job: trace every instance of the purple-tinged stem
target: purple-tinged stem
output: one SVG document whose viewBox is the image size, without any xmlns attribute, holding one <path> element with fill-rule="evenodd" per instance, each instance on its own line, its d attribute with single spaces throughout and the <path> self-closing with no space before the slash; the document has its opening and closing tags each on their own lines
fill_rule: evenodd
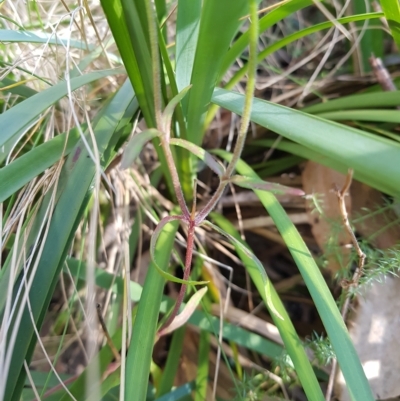
<svg viewBox="0 0 400 401">
<path fill-rule="evenodd" d="M 190 220 L 190 213 L 186 204 L 180 183 L 178 174 L 171 150 L 169 146 L 169 142 L 165 140 L 166 139 L 161 137 L 161 143 L 166 159 L 169 170 L 171 177 L 175 193 L 179 206 L 185 219 L 188 221 Z"/>
<path fill-rule="evenodd" d="M 187 247 L 185 259 L 185 266 L 184 271 L 183 280 L 188 280 L 190 276 L 192 259 L 193 253 L 194 239 L 195 227 L 196 227 L 195 223 L 192 219 L 189 223 L 187 242 Z M 187 285 L 182 283 L 179 293 L 178 297 L 173 310 L 171 314 L 167 320 L 163 325 L 159 331 L 159 335 L 161 335 L 162 331 L 170 325 L 177 315 L 182 304 L 186 291 Z"/>
</svg>

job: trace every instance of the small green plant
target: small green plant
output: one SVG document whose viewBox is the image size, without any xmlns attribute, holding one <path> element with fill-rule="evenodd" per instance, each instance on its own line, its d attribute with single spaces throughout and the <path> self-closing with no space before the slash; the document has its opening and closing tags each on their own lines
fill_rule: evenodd
<svg viewBox="0 0 400 401">
<path fill-rule="evenodd" d="M 371 107 L 389 107 L 400 104 L 398 94 L 384 94 L 324 102 L 301 112 L 253 97 L 257 65 L 267 56 L 312 34 L 343 24 L 383 18 L 383 12 L 353 15 L 308 26 L 265 45 L 259 41 L 259 35 L 285 18 L 313 4 L 313 0 L 294 0 L 278 3 L 263 16 L 258 15 L 259 2 L 254 0 L 179 0 L 175 2 L 140 0 L 102 0 L 102 12 L 95 3 L 77 7 L 73 1 L 67 4 L 66 24 L 60 19 L 60 27 L 69 29 L 64 36 L 47 29 L 40 14 L 52 15 L 52 10 L 40 2 L 28 2 L 24 27 L 6 2 L 10 14 L 2 19 L 1 40 L 9 45 L 1 47 L 6 78 L 1 79 L 3 112 L 0 116 L 0 201 L 2 205 L 2 265 L 0 273 L 0 400 L 19 401 L 28 376 L 33 389 L 36 384 L 29 366 L 60 273 L 64 271 L 76 280 L 79 288 L 87 288 L 85 317 L 90 339 L 95 336 L 95 285 L 110 291 L 117 301 L 110 306 L 113 316 L 122 316 L 121 328 L 112 318 L 109 343 L 98 350 L 91 344 L 90 361 L 82 374 L 68 379 L 59 378 L 60 388 L 47 377 L 42 388 L 30 397 L 68 401 L 72 399 L 96 401 L 110 394 L 122 400 L 146 399 L 151 373 L 157 397 L 178 393 L 188 395 L 194 390 L 193 383 L 173 390 L 178 357 L 182 349 L 182 325 L 189 321 L 201 330 L 195 400 L 206 398 L 209 370 L 210 333 L 257 352 L 271 359 L 280 354 L 282 347 L 258 335 L 212 317 L 195 308 L 206 290 L 200 290 L 184 304 L 187 286 L 205 282 L 190 280 L 196 228 L 213 229 L 231 241 L 255 285 L 281 335 L 294 372 L 310 401 L 324 399 L 316 375 L 284 306 L 259 261 L 230 222 L 214 210 L 229 183 L 253 189 L 275 223 L 297 266 L 314 301 L 354 399 L 364 401 L 374 399 L 336 304 L 313 258 L 300 235 L 273 193 L 303 195 L 301 191 L 278 186 L 261 180 L 241 158 L 250 120 L 284 137 L 277 147 L 302 158 L 322 161 L 329 166 L 343 172 L 352 167 L 360 180 L 393 196 L 399 196 L 400 181 L 397 168 L 400 146 L 393 137 L 384 137 L 331 121 L 339 117 L 333 113 L 345 105 L 355 107 L 368 101 Z M 108 216 L 99 216 L 100 196 L 115 201 L 117 218 L 129 223 L 129 199 L 134 198 L 138 207 L 135 222 L 125 231 L 118 233 L 121 247 L 115 274 L 103 271 L 96 265 L 98 244 L 97 228 Z M 134 173 L 123 175 L 111 172 L 122 156 L 123 167 L 128 167 L 151 139 L 161 166 L 147 181 L 154 183 L 163 176 L 172 207 L 152 206 L 149 193 Z M 220 106 L 243 117 L 232 153 L 218 149 L 208 152 L 202 148 L 204 133 Z M 151 260 L 143 287 L 129 279 L 134 253 L 141 243 L 140 224 L 145 213 L 156 224 L 150 244 Z M 200 158 L 218 177 L 219 183 L 211 198 L 198 211 L 196 203 L 196 173 L 194 157 Z M 50 45 L 54 55 L 46 54 L 46 60 L 56 60 L 54 69 L 58 78 L 51 82 L 45 63 L 20 67 L 15 46 L 29 46 Z M 179 223 L 183 223 L 187 241 L 183 279 L 178 279 L 168 270 Z M 174 332 L 164 372 L 152 363 L 153 343 L 166 332 Z M 166 279 L 181 283 L 177 301 L 162 297 Z M 87 42 L 85 24 L 88 20 L 95 34 L 97 46 Z M 247 74 L 246 95 L 230 90 Z M 128 139 L 141 115 L 147 128 Z M 92 71 L 98 62 L 119 66 L 108 70 Z M 247 49 L 232 77 L 224 81 L 227 73 Z M 107 91 L 94 86 L 96 81 L 106 82 Z M 59 49 L 65 49 L 66 63 L 60 62 Z M 71 39 L 72 28 L 79 32 L 81 40 Z M 120 365 L 112 363 L 116 357 L 114 347 L 120 354 Z M 159 313 L 168 315 L 163 325 L 159 324 Z M 259 146 L 272 146 L 267 140 L 255 143 Z M 395 22 L 397 14 L 384 10 Z M 93 89 L 93 93 L 79 92 L 84 87 Z M 105 41 L 99 34 L 110 30 Z M 125 73 L 129 76 L 122 85 L 120 79 Z M 27 84 L 34 77 L 35 90 Z M 131 301 L 140 303 L 132 312 Z M 94 11 L 100 14 L 99 23 L 93 16 Z M 225 167 L 214 155 L 226 161 Z M 50 382 L 52 394 L 46 392 Z"/>
</svg>

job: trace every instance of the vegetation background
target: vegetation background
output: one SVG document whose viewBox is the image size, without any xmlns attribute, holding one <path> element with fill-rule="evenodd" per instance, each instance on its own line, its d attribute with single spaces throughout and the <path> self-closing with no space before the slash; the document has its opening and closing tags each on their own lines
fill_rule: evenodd
<svg viewBox="0 0 400 401">
<path fill-rule="evenodd" d="M 399 396 L 398 380 L 387 379 L 399 369 L 395 342 L 398 281 L 395 277 L 398 267 L 400 164 L 398 66 L 400 7 L 398 2 L 290 0 L 274 3 L 252 0 L 129 0 L 75 1 L 5 0 L 0 3 L 1 104 L 0 135 L 1 268 L 0 273 L 0 400 L 297 400 L 372 400 Z M 352 320 L 350 334 L 343 321 Z M 371 361 L 378 364 L 378 371 L 371 370 Z"/>
</svg>

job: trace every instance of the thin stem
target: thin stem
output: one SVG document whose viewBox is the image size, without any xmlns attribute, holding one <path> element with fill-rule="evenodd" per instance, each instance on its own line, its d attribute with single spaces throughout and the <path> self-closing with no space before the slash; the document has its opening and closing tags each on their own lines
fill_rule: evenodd
<svg viewBox="0 0 400 401">
<path fill-rule="evenodd" d="M 190 275 L 193 252 L 194 242 L 194 235 L 196 226 L 194 221 L 191 221 L 188 228 L 187 247 L 185 261 L 185 265 L 183 279 L 188 280 Z M 177 315 L 184 298 L 186 291 L 187 285 L 182 283 L 178 297 L 173 310 L 169 317 L 162 327 L 159 331 L 159 335 L 162 335 L 162 331 L 166 329 L 170 325 Z"/>
<path fill-rule="evenodd" d="M 241 155 L 245 142 L 250 120 L 256 80 L 257 56 L 257 48 L 259 28 L 258 19 L 258 4 L 256 0 L 251 1 L 249 6 L 251 23 L 249 30 L 249 58 L 248 65 L 249 65 L 247 86 L 246 87 L 245 100 L 241 123 L 232 159 L 229 164 L 226 171 L 226 176 L 229 178 L 232 174 Z"/>
<path fill-rule="evenodd" d="M 236 165 L 240 158 L 245 142 L 250 121 L 253 98 L 256 80 L 257 56 L 257 48 L 259 28 L 258 19 L 258 4 L 256 0 L 252 0 L 250 3 L 250 12 L 251 24 L 249 30 L 249 44 L 248 79 L 245 96 L 245 100 L 241 123 L 237 139 L 232 158 L 227 167 L 225 174 L 221 177 L 219 185 L 216 191 L 204 208 L 201 210 L 196 218 L 196 224 L 200 224 L 215 207 L 222 195 L 229 180 L 235 169 Z"/>
<path fill-rule="evenodd" d="M 160 138 L 161 143 L 166 159 L 166 160 L 171 177 L 176 197 L 183 216 L 188 220 L 190 219 L 190 213 L 185 201 L 182 189 L 180 184 L 179 177 L 171 150 L 169 146 L 169 142 L 163 137 Z"/>
<path fill-rule="evenodd" d="M 161 73 L 160 68 L 160 61 L 157 30 L 157 19 L 152 0 L 147 0 L 145 3 L 148 19 L 151 54 L 152 58 L 152 71 L 153 85 L 154 101 L 157 129 L 163 133 L 162 108 L 161 83 L 160 76 Z M 173 156 L 169 146 L 169 139 L 166 135 L 165 138 L 160 138 L 161 143 L 170 173 L 176 197 L 183 214 L 186 218 L 190 216 L 189 211 L 185 202 Z"/>
</svg>

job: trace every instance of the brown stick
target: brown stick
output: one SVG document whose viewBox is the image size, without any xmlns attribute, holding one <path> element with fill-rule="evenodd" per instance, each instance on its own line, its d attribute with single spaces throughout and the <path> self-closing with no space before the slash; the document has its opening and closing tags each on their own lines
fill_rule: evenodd
<svg viewBox="0 0 400 401">
<path fill-rule="evenodd" d="M 351 185 L 353 174 L 353 170 L 349 168 L 345 183 L 341 189 L 335 189 L 338 197 L 340 213 L 342 218 L 343 223 L 352 240 L 352 243 L 358 255 L 358 265 L 351 280 L 342 280 L 341 284 L 344 290 L 357 286 L 363 272 L 366 256 L 360 247 L 356 237 L 351 227 L 345 203 L 345 197 Z M 335 358 L 332 363 L 332 367 L 328 383 L 326 394 L 326 401 L 330 401 L 332 396 L 333 388 L 337 367 L 337 361 Z M 346 299 L 342 308 L 341 313 L 343 320 L 345 320 L 350 306 L 350 298 L 346 295 Z"/>
</svg>

